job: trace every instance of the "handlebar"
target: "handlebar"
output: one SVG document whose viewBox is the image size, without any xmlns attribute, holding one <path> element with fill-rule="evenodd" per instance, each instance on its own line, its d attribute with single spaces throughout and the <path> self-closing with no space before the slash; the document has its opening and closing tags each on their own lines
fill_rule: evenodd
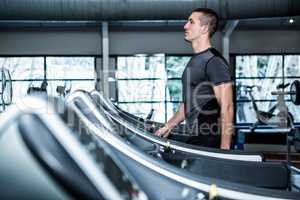
<svg viewBox="0 0 300 200">
<path fill-rule="evenodd" d="M 240 86 L 246 88 L 247 93 L 248 92 L 252 92 L 253 88 L 255 88 L 255 87 L 260 91 L 261 90 L 261 86 L 257 85 L 250 85 L 252 86 L 248 85 L 242 85 Z"/>
<path fill-rule="evenodd" d="M 274 95 L 295 95 L 296 93 L 297 92 L 285 91 L 287 92 L 281 91 L 272 91 L 271 94 Z"/>
<path fill-rule="evenodd" d="M 290 83 L 284 84 L 285 83 L 280 83 L 282 84 L 277 85 L 276 89 L 284 89 L 290 85 Z"/>
</svg>

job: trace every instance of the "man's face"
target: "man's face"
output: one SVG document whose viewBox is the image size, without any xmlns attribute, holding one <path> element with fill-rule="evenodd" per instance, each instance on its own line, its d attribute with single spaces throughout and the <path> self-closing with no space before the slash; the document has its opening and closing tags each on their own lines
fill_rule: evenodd
<svg viewBox="0 0 300 200">
<path fill-rule="evenodd" d="M 207 26 L 205 25 L 201 25 L 200 18 L 204 15 L 200 12 L 193 12 L 188 19 L 187 23 L 184 25 L 185 35 L 185 40 L 191 42 L 196 39 L 199 39 L 203 34 L 204 30 L 204 26 Z"/>
</svg>

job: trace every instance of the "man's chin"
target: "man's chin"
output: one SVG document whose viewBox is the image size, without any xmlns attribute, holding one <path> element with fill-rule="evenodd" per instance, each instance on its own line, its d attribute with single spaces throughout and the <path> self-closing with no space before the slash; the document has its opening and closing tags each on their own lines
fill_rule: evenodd
<svg viewBox="0 0 300 200">
<path fill-rule="evenodd" d="M 186 37 L 183 39 L 187 42 L 192 42 L 187 38 Z"/>
</svg>

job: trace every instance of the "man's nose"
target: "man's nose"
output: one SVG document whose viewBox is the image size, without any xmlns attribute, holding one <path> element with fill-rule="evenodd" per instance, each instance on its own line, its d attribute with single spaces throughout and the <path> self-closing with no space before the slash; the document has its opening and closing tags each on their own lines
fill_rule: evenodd
<svg viewBox="0 0 300 200">
<path fill-rule="evenodd" d="M 188 27 L 188 23 L 187 22 L 184 26 L 185 31 Z"/>
</svg>

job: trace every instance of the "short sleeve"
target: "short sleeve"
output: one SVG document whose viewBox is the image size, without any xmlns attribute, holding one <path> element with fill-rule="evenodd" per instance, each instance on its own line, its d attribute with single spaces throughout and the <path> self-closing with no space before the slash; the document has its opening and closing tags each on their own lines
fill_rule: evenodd
<svg viewBox="0 0 300 200">
<path fill-rule="evenodd" d="M 231 82 L 233 81 L 231 72 L 228 65 L 222 58 L 218 57 L 213 57 L 207 64 L 206 69 L 206 73 L 208 77 L 208 80 L 213 84 L 217 86 L 223 83 Z"/>
</svg>

